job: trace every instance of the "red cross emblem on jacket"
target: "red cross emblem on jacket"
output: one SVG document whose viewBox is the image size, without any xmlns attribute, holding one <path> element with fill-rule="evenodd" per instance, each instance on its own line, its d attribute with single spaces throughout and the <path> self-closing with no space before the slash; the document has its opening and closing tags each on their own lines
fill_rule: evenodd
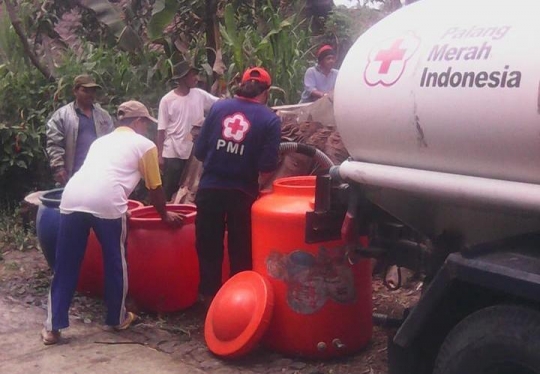
<svg viewBox="0 0 540 374">
<path fill-rule="evenodd" d="M 245 137 L 251 126 L 249 120 L 245 117 L 243 113 L 236 113 L 225 118 L 222 123 L 222 135 L 225 140 L 230 140 L 235 142 L 239 142 L 243 141 Z"/>
</svg>

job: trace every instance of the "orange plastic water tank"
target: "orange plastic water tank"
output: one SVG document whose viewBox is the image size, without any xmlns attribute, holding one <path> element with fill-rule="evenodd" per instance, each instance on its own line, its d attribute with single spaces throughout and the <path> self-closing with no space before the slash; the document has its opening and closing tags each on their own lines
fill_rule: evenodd
<svg viewBox="0 0 540 374">
<path fill-rule="evenodd" d="M 199 274 L 198 259 L 195 247 L 195 225 L 196 207 L 192 205 L 177 205 L 171 204 L 166 206 L 167 211 L 182 213 L 186 216 L 184 223 L 180 228 L 172 228 L 163 222 L 153 206 L 144 207 L 133 210 L 129 220 L 128 243 L 128 253 L 127 257 L 129 285 L 128 293 L 138 308 L 153 312 L 171 312 L 187 308 L 195 303 L 198 293 Z"/>
<path fill-rule="evenodd" d="M 152 290 L 148 288 L 154 283 L 145 284 L 144 279 L 150 275 L 143 275 L 150 270 L 141 261 L 141 256 L 146 253 L 139 248 L 137 242 L 140 238 L 141 230 L 146 230 L 146 236 L 143 243 L 148 248 L 156 248 L 156 246 L 163 245 L 163 240 L 158 233 L 163 230 L 170 234 L 166 225 L 161 222 L 153 207 L 146 207 L 140 202 L 133 200 L 128 200 L 128 211 L 132 212 L 142 207 L 143 211 L 135 213 L 134 219 L 128 219 L 128 242 L 126 259 L 128 266 L 128 290 L 130 298 L 135 293 L 135 299 L 139 300 L 137 307 L 152 311 L 171 311 L 184 308 L 193 302 L 193 287 L 197 287 L 199 282 L 198 259 L 194 263 L 192 258 L 195 240 L 194 221 L 197 209 L 192 205 L 167 205 L 167 209 L 171 211 L 178 211 L 188 214 L 185 224 L 176 234 L 182 236 L 169 244 L 168 248 L 177 254 L 184 253 L 189 246 L 189 258 L 194 267 L 189 269 L 188 274 L 195 272 L 190 290 L 188 299 L 180 303 L 181 307 L 173 306 L 179 304 L 169 301 L 163 310 L 159 303 L 152 301 Z M 95 234 L 91 229 L 76 291 L 87 296 L 102 298 L 104 291 L 104 278 L 102 250 Z M 228 252 L 226 243 L 222 271 L 222 282 L 225 283 L 229 279 L 230 271 Z M 164 254 L 157 252 L 152 264 L 163 259 Z M 164 284 L 158 284 L 154 290 L 165 288 Z M 134 229 L 136 234 L 131 234 Z M 167 277 L 163 274 L 160 278 Z M 176 292 L 169 289 L 170 293 Z M 173 260 L 177 257 L 173 256 Z"/>
<path fill-rule="evenodd" d="M 287 355 L 321 359 L 341 356 L 360 350 L 368 343 L 372 335 L 372 297 L 370 261 L 366 259 L 351 265 L 343 241 L 339 240 L 310 244 L 305 244 L 305 216 L 307 211 L 313 211 L 315 191 L 315 176 L 282 178 L 275 181 L 272 192 L 263 196 L 253 204 L 252 212 L 253 246 L 253 270 L 270 279 L 275 294 L 273 316 L 262 343 L 268 348 Z"/>
<path fill-rule="evenodd" d="M 91 297 L 102 297 L 104 292 L 104 277 L 102 251 L 98 240 L 92 229 L 89 236 L 84 258 L 81 267 L 77 288 L 78 292 Z M 128 212 L 144 206 L 144 203 L 134 200 L 128 200 Z"/>
</svg>

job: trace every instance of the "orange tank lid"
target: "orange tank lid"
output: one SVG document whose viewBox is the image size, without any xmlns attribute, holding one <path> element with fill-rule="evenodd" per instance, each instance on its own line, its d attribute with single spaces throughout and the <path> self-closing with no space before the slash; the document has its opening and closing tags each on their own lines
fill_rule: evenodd
<svg viewBox="0 0 540 374">
<path fill-rule="evenodd" d="M 211 352 L 224 358 L 236 358 L 246 354 L 254 348 L 263 336 L 272 318 L 274 301 L 274 294 L 270 282 L 264 277 L 253 271 L 245 271 L 237 274 L 226 282 L 218 292 L 211 304 L 206 317 L 204 334 L 207 346 Z"/>
</svg>

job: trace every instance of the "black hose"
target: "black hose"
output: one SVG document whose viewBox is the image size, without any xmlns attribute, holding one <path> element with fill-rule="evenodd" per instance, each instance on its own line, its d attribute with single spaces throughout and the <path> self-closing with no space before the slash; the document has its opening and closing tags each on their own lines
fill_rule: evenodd
<svg viewBox="0 0 540 374">
<path fill-rule="evenodd" d="M 335 165 L 330 158 L 325 154 L 318 149 L 312 146 L 304 144 L 293 142 L 282 142 L 279 149 L 283 153 L 289 153 L 293 152 L 302 154 L 312 158 L 323 168 L 329 168 Z"/>
</svg>

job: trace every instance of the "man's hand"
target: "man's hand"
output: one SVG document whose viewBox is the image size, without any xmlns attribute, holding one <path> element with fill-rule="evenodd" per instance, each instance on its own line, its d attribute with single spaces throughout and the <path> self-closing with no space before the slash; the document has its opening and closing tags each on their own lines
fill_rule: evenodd
<svg viewBox="0 0 540 374">
<path fill-rule="evenodd" d="M 183 220 L 187 217 L 184 215 L 185 214 L 166 211 L 165 214 L 166 215 L 162 218 L 165 223 L 166 223 L 172 227 L 176 228 L 181 226 L 183 224 Z"/>
<path fill-rule="evenodd" d="M 195 143 L 199 135 L 201 130 L 201 126 L 197 125 L 193 126 L 190 132 L 192 138 L 192 142 Z"/>
<path fill-rule="evenodd" d="M 201 118 L 200 120 L 191 127 L 190 133 L 192 140 L 193 143 L 195 143 L 200 133 L 202 126 L 204 122 L 204 118 Z"/>
<path fill-rule="evenodd" d="M 158 162 L 160 170 L 163 172 L 164 168 L 164 160 L 162 156 L 160 155 L 158 155 Z"/>
<path fill-rule="evenodd" d="M 258 184 L 259 182 L 259 191 L 267 190 L 271 190 L 272 189 L 272 185 L 275 174 L 275 172 L 267 172 L 265 173 L 259 173 Z"/>
<path fill-rule="evenodd" d="M 328 98 L 330 102 L 334 103 L 334 91 L 331 91 L 327 93 L 326 92 L 324 96 Z"/>
<path fill-rule="evenodd" d="M 68 180 L 68 176 L 66 170 L 63 168 L 59 168 L 54 174 L 53 179 L 54 177 L 55 182 L 61 186 L 65 186 Z"/>
</svg>

